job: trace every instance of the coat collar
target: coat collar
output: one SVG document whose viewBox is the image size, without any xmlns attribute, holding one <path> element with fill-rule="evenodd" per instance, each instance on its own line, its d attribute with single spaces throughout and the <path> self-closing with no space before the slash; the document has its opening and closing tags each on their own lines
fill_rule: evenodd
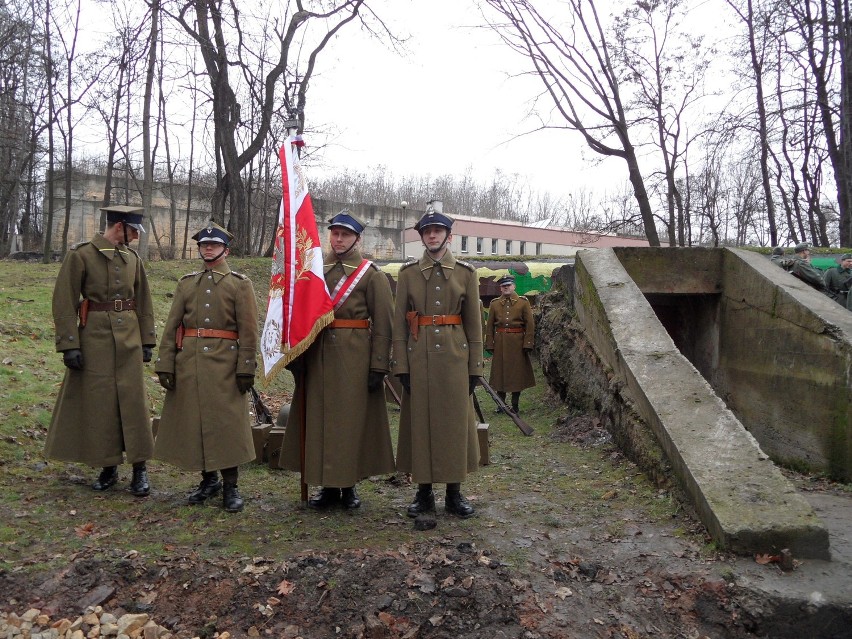
<svg viewBox="0 0 852 639">
<path fill-rule="evenodd" d="M 518 301 L 520 297 L 515 290 L 508 298 L 502 295 L 498 298 L 501 303 L 506 304 L 507 300 L 510 305 L 512 305 Z"/>
<path fill-rule="evenodd" d="M 213 269 L 206 269 L 198 273 L 198 280 L 200 281 L 203 276 L 209 273 L 213 275 L 213 281 L 217 284 L 232 271 L 226 261 L 224 261 Z"/>
<path fill-rule="evenodd" d="M 102 255 L 109 260 L 113 260 L 117 254 L 124 262 L 128 261 L 130 253 L 130 249 L 124 245 L 114 246 L 108 241 L 104 237 L 102 234 L 98 233 L 94 237 L 91 242 L 99 252 Z"/>
<path fill-rule="evenodd" d="M 333 252 L 327 255 L 324 261 L 324 274 L 327 274 L 340 263 L 345 273 L 348 277 L 353 272 L 361 265 L 363 258 L 359 250 L 356 248 L 343 260 L 338 259 Z"/>
<path fill-rule="evenodd" d="M 436 262 L 429 255 L 428 251 L 425 251 L 418 264 L 421 272 L 425 279 L 429 279 L 433 269 L 437 263 L 442 267 L 442 272 L 445 278 L 448 279 L 451 271 L 455 268 L 456 263 L 456 259 L 449 248 L 448 248 L 440 260 Z"/>
</svg>

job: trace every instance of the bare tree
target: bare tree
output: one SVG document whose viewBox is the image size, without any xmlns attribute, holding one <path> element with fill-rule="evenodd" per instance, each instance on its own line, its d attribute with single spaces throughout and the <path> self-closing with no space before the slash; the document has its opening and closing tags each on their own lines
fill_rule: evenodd
<svg viewBox="0 0 852 639">
<path fill-rule="evenodd" d="M 630 131 L 625 101 L 622 96 L 622 80 L 613 62 L 611 48 L 593 0 L 569 0 L 558 5 L 566 10 L 568 24 L 558 27 L 528 2 L 521 0 L 485 0 L 505 22 L 489 22 L 506 44 L 527 58 L 544 85 L 544 95 L 550 99 L 568 128 L 579 132 L 592 150 L 601 155 L 623 158 L 627 166 L 629 179 L 641 216 L 646 237 L 652 246 L 660 245 L 654 217 Z M 545 121 L 541 128 L 556 126 Z"/>
<path fill-rule="evenodd" d="M 315 70 L 317 57 L 339 30 L 359 16 L 364 0 L 346 0 L 333 5 L 329 10 L 321 12 L 305 10 L 303 0 L 295 0 L 295 8 L 284 26 L 274 19 L 271 24 L 262 26 L 265 34 L 274 34 L 277 42 L 277 58 L 262 78 L 254 75 L 254 66 L 249 62 L 253 56 L 252 49 L 246 41 L 247 14 L 238 10 L 235 4 L 219 0 L 194 0 L 182 3 L 173 15 L 184 29 L 199 45 L 210 83 L 217 167 L 222 162 L 212 203 L 214 218 L 223 224 L 226 202 L 230 207 L 229 226 L 237 237 L 234 247 L 236 253 L 247 253 L 250 245 L 245 187 L 241 172 L 262 148 L 274 115 L 283 110 L 284 115 L 295 114 L 299 122 L 299 130 L 303 130 L 307 90 Z M 238 148 L 245 123 L 231 70 L 242 75 L 250 91 L 248 98 L 258 103 L 259 122 L 243 149 Z M 311 48 L 306 60 L 301 60 L 301 42 L 297 41 L 297 35 L 314 22 L 325 26 L 325 32 Z M 276 87 L 284 75 L 293 85 L 292 93 L 277 94 L 281 102 L 276 101 Z"/>
</svg>

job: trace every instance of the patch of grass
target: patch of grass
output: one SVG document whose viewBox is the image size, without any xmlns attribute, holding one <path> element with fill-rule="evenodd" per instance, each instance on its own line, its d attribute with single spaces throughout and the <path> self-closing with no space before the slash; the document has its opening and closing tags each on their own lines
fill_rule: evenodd
<svg viewBox="0 0 852 639">
<path fill-rule="evenodd" d="M 494 403 L 482 388 L 476 392 L 489 425 L 491 464 L 470 475 L 462 488 L 480 513 L 475 518 L 460 520 L 443 513 L 443 486 L 438 486 L 438 528 L 416 532 L 404 512 L 417 487 L 394 484 L 385 476 L 363 481 L 357 486 L 364 505 L 356 512 L 315 512 L 300 506 L 298 474 L 269 468 L 257 462 L 240 468 L 240 490 L 247 503 L 244 513 L 230 514 L 222 511 L 220 495 L 199 508 L 186 505 L 186 496 L 201 478 L 156 461 L 148 463 L 153 493 L 145 499 L 129 495 L 130 466 L 121 466 L 119 485 L 102 495 L 89 489 L 98 469 L 43 459 L 44 438 L 64 372 L 61 357 L 55 353 L 50 299 L 59 266 L 0 261 L 0 405 L 0 569 L 34 571 L 67 564 L 68 558 L 83 549 L 93 553 L 126 553 L 134 549 L 153 561 L 196 554 L 200 558 L 225 557 L 284 556 L 304 551 L 361 548 L 392 550 L 426 541 L 453 544 L 466 539 L 481 548 L 503 547 L 497 559 L 519 569 L 527 566 L 532 550 L 515 546 L 511 540 L 548 529 L 560 536 L 581 525 L 604 531 L 607 522 L 620 522 L 626 512 L 651 521 L 668 521 L 678 508 L 672 499 L 660 500 L 655 487 L 628 462 L 613 457 L 611 448 L 583 448 L 551 440 L 552 427 L 569 410 L 551 395 L 536 364 L 537 386 L 521 393 L 521 416 L 537 431 L 525 438 L 506 415 L 494 415 Z M 172 261 L 147 264 L 158 330 L 162 331 L 178 279 L 200 267 L 197 261 Z M 230 265 L 253 279 L 260 309 L 265 309 L 270 262 L 265 259 L 232 259 Z M 293 389 L 292 375 L 283 371 L 263 392 L 272 405 L 289 402 Z M 147 396 L 155 414 L 161 409 L 164 394 L 149 363 L 146 368 Z M 393 439 L 396 443 L 399 412 L 388 406 Z"/>
</svg>

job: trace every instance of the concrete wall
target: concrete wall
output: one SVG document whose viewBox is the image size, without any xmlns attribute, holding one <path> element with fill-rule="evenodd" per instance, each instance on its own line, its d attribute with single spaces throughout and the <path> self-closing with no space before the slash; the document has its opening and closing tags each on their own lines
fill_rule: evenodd
<svg viewBox="0 0 852 639">
<path fill-rule="evenodd" d="M 703 523 L 716 541 L 732 550 L 745 553 L 774 551 L 789 547 L 798 556 L 821 557 L 828 556 L 828 533 L 811 508 L 784 477 L 702 375 L 678 349 L 638 284 L 643 283 L 655 295 L 695 295 L 701 300 L 696 309 L 715 312 L 717 319 L 704 321 L 706 333 L 721 325 L 724 255 L 722 250 L 701 252 L 671 249 L 648 249 L 626 252 L 605 249 L 578 252 L 574 282 L 572 327 L 565 331 L 574 338 L 567 358 L 592 351 L 597 362 L 596 386 L 606 396 L 594 398 L 594 393 L 577 392 L 580 400 L 606 411 L 606 421 L 620 441 L 638 442 L 639 423 L 646 425 L 658 443 L 673 474 L 688 495 Z M 727 347 L 722 338 L 702 337 L 698 342 L 706 367 Z M 586 381 L 582 379 L 564 382 L 568 394 Z M 549 380 L 554 377 L 550 362 L 545 366 Z M 558 349 L 550 349 L 550 360 L 559 358 Z M 676 325 L 689 325 L 684 314 Z"/>
<path fill-rule="evenodd" d="M 679 349 L 702 374 L 774 460 L 789 466 L 825 473 L 837 479 L 852 481 L 852 357 L 852 313 L 771 263 L 767 258 L 749 251 L 722 249 L 675 249 L 655 250 L 615 249 L 615 253 L 647 299 Z"/>
</svg>

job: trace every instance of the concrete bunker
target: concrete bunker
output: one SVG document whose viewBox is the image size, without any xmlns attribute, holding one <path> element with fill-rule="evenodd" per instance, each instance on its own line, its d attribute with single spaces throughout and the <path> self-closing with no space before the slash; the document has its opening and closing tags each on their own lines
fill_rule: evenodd
<svg viewBox="0 0 852 639">
<path fill-rule="evenodd" d="M 715 541 L 739 553 L 767 552 L 788 548 L 801 557 L 828 557 L 828 533 L 813 511 L 771 461 L 808 467 L 847 481 L 851 476 L 852 426 L 850 376 L 852 369 L 852 314 L 770 263 L 765 257 L 747 251 L 724 249 L 630 249 L 579 251 L 573 275 L 556 284 L 552 298 L 542 302 L 542 331 L 552 335 L 557 327 L 561 335 L 542 344 L 542 366 L 551 386 L 571 405 L 600 414 L 618 442 L 648 471 L 672 472 L 687 493 Z"/>
</svg>

